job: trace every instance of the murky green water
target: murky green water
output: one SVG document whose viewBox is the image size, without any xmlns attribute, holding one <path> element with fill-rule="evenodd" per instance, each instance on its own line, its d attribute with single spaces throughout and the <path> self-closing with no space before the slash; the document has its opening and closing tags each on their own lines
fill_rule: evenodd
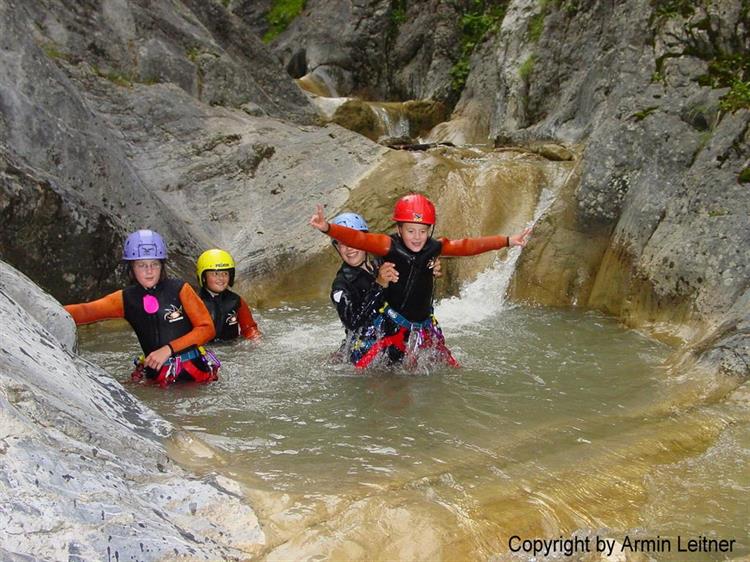
<svg viewBox="0 0 750 562">
<path fill-rule="evenodd" d="M 673 552 L 621 553 L 626 559 L 687 560 L 723 560 L 724 553 L 677 553 L 677 536 L 736 539 L 731 556 L 747 555 L 750 441 L 747 389 L 741 388 L 721 403 L 703 403 L 701 384 L 677 379 L 662 366 L 670 350 L 597 314 L 503 306 L 467 296 L 437 307 L 449 344 L 462 364 L 460 369 L 444 367 L 425 372 L 384 371 L 363 373 L 328 360 L 343 335 L 332 308 L 325 303 L 260 311 L 256 314 L 265 336 L 259 344 L 249 342 L 216 348 L 224 363 L 220 382 L 208 386 L 183 385 L 165 389 L 127 384 L 128 388 L 166 418 L 194 432 L 222 452 L 224 462 L 216 468 L 248 484 L 271 537 L 268 559 L 302 558 L 318 555 L 332 559 L 531 558 L 531 552 L 508 553 L 508 538 L 589 537 L 592 552 L 596 535 L 620 541 L 657 537 L 669 539 Z M 84 355 L 108 369 L 117 379 L 128 380 L 130 358 L 138 352 L 135 339 L 123 325 L 90 327 L 80 330 Z"/>
</svg>

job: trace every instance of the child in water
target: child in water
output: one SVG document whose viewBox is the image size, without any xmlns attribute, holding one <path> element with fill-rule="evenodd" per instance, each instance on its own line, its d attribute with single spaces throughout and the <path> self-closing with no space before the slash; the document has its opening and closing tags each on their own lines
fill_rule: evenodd
<svg viewBox="0 0 750 562">
<path fill-rule="evenodd" d="M 342 356 L 346 356 L 351 363 L 356 363 L 377 338 L 372 320 L 384 303 L 384 292 L 390 282 L 397 282 L 398 274 L 393 263 L 383 263 L 381 259 L 369 260 L 366 252 L 349 246 L 334 239 L 332 243 L 343 261 L 332 284 L 330 297 L 346 330 L 346 338 L 339 351 Z M 362 232 L 370 231 L 366 222 L 359 214 L 347 212 L 337 215 L 330 223 L 343 226 Z"/>
<path fill-rule="evenodd" d="M 167 278 L 165 267 L 167 248 L 161 236 L 152 230 L 139 230 L 129 235 L 124 244 L 122 259 L 127 266 L 131 285 L 95 301 L 64 306 L 77 325 L 115 318 L 125 318 L 134 330 L 144 353 L 137 361 L 132 377 L 135 381 L 145 378 L 164 386 L 176 381 L 210 382 L 217 379 L 220 364 L 213 354 L 200 347 L 214 337 L 214 326 L 206 307 L 190 285 L 181 280 Z"/>
<path fill-rule="evenodd" d="M 390 362 L 401 361 L 406 353 L 425 348 L 432 348 L 439 359 L 451 365 L 458 365 L 445 344 L 443 334 L 434 317 L 432 308 L 433 282 L 432 267 L 437 256 L 470 256 L 510 246 L 524 246 L 530 233 L 530 227 L 513 236 L 494 236 L 456 240 L 433 238 L 431 232 L 436 220 L 435 207 L 428 198 L 419 194 L 410 194 L 399 199 L 394 208 L 393 219 L 397 226 L 397 233 L 390 236 L 366 232 L 327 222 L 320 204 L 309 221 L 312 226 L 343 244 L 382 257 L 394 265 L 399 277 L 384 289 L 385 303 L 374 323 L 380 336 L 354 365 L 361 368 L 367 367 L 378 355 L 385 354 Z"/>
<path fill-rule="evenodd" d="M 215 340 L 232 340 L 240 336 L 247 339 L 260 338 L 260 332 L 249 308 L 244 299 L 229 289 L 234 284 L 235 276 L 235 262 L 229 253 L 220 249 L 211 249 L 202 253 L 196 264 L 196 274 L 200 288 L 199 294 L 212 318 L 216 334 Z"/>
</svg>

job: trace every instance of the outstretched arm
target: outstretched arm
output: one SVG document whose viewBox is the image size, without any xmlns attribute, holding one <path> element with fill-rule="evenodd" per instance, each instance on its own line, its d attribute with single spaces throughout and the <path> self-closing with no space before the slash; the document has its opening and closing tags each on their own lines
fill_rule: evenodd
<svg viewBox="0 0 750 562">
<path fill-rule="evenodd" d="M 514 246 L 525 246 L 532 229 L 530 227 L 525 229 L 521 232 L 510 236 L 493 236 L 455 240 L 451 240 L 441 237 L 442 247 L 441 255 L 450 256 L 470 256 L 480 254 L 489 251 Z"/>
<path fill-rule="evenodd" d="M 124 306 L 122 290 L 118 290 L 100 299 L 86 303 L 66 305 L 64 308 L 73 318 L 77 325 L 92 323 L 98 321 L 107 319 L 120 318 L 124 318 Z"/>
</svg>

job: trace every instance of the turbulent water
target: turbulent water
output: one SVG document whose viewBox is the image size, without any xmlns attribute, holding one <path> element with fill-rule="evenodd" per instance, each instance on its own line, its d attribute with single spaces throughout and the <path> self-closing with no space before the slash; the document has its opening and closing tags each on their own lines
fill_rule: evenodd
<svg viewBox="0 0 750 562">
<path fill-rule="evenodd" d="M 166 418 L 196 433 L 220 452 L 221 460 L 203 469 L 222 471 L 245 483 L 270 538 L 267 559 L 296 559 L 317 556 L 327 559 L 532 559 L 535 539 L 559 540 L 535 545 L 547 549 L 549 559 L 563 559 L 569 547 L 577 559 L 595 555 L 596 539 L 613 541 L 611 560 L 714 560 L 750 554 L 748 507 L 750 443 L 747 384 L 718 400 L 706 398 L 719 383 L 676 373 L 664 365 L 672 350 L 597 314 L 503 305 L 501 297 L 512 257 L 482 275 L 458 297 L 438 303 L 437 312 L 450 346 L 463 367 L 360 372 L 329 360 L 343 336 L 334 311 L 326 302 L 256 311 L 264 339 L 215 348 L 224 362 L 221 381 L 207 386 L 183 385 L 164 390 L 130 383 L 126 386 Z M 130 358 L 138 352 L 135 339 L 122 324 L 82 329 L 83 353 L 123 381 L 128 379 Z M 728 553 L 677 551 L 702 536 L 736 541 Z"/>
</svg>

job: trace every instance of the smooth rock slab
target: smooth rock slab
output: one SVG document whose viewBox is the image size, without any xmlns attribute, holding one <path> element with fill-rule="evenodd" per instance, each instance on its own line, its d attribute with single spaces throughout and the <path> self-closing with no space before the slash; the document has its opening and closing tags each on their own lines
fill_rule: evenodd
<svg viewBox="0 0 750 562">
<path fill-rule="evenodd" d="M 9 266 L 0 261 L 0 312 L 5 320 L 0 328 L 0 531 L 0 559 L 9 560 L 45 559 L 50 560 L 158 560 L 171 557 L 213 560 L 246 559 L 265 543 L 265 536 L 250 505 L 243 498 L 238 484 L 213 474 L 197 479 L 173 463 L 167 455 L 162 440 L 175 432 L 175 428 L 134 399 L 120 384 L 99 368 L 71 353 L 73 323 L 51 298 Z"/>
</svg>

